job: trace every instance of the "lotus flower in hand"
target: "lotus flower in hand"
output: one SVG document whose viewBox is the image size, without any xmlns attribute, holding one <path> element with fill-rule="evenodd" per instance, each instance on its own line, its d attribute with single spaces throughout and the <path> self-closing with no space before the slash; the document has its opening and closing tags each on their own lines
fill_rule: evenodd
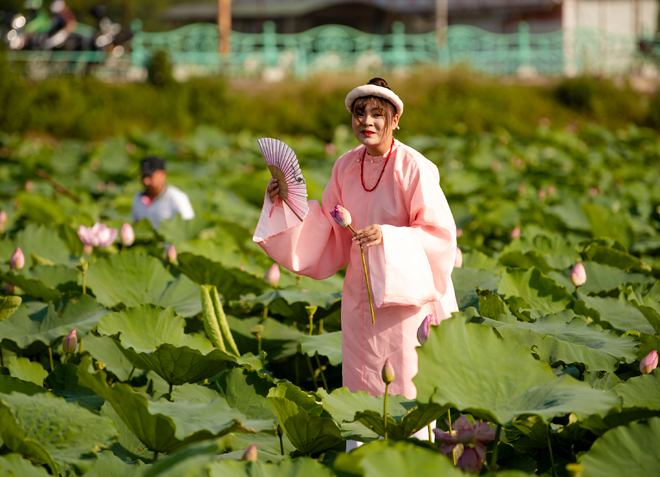
<svg viewBox="0 0 660 477">
<path fill-rule="evenodd" d="M 85 246 L 98 247 L 106 247 L 112 244 L 115 240 L 118 234 L 118 230 L 114 228 L 110 228 L 103 224 L 97 222 L 91 227 L 80 226 L 78 230 L 78 235 Z"/>
<path fill-rule="evenodd" d="M 330 213 L 336 223 L 342 227 L 347 227 L 351 225 L 352 218 L 348 210 L 338 205 L 337 204 L 333 210 Z"/>
</svg>

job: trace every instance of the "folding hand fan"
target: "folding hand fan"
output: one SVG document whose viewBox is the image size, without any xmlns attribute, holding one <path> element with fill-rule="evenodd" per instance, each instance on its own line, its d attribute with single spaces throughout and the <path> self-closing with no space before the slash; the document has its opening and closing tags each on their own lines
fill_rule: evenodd
<svg viewBox="0 0 660 477">
<path fill-rule="evenodd" d="M 303 221 L 308 212 L 306 184 L 301 172 L 300 166 L 293 150 L 283 142 L 279 140 L 271 138 L 262 138 L 257 141 L 273 178 L 278 182 L 280 198 L 287 204 L 298 218 Z"/>
</svg>

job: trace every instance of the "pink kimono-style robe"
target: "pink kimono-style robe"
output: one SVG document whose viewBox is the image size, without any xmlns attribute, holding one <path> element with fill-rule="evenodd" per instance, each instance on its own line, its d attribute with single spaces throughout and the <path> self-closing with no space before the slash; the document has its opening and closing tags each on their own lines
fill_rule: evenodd
<svg viewBox="0 0 660 477">
<path fill-rule="evenodd" d="M 451 277 L 456 251 L 456 227 L 448 204 L 439 184 L 439 173 L 436 166 L 412 148 L 395 141 L 389 160 L 385 166 L 386 156 L 374 157 L 364 156 L 365 146 L 361 145 L 340 157 L 335 163 L 331 179 L 324 192 L 321 205 L 316 201 L 308 201 L 309 213 L 302 223 L 286 205 L 273 208 L 268 193 L 253 239 L 278 263 L 293 272 L 316 279 L 328 278 L 348 264 L 343 290 L 341 311 L 343 365 L 343 383 L 351 392 L 366 391 L 373 395 L 383 395 L 386 387 L 381 378 L 381 370 L 388 357 L 395 370 L 396 378 L 389 388 L 391 394 L 401 394 L 413 400 L 417 395 L 412 380 L 418 371 L 416 333 L 425 316 L 432 313 L 441 320 L 458 310 Z M 382 244 L 364 248 L 374 300 L 375 324 L 372 324 L 367 291 L 359 245 L 353 244 L 351 231 L 336 224 L 330 213 L 338 204 L 350 211 L 353 227 L 357 230 L 372 224 L 380 225 L 383 237 Z M 372 192 L 365 191 L 361 182 L 362 157 L 366 157 L 363 174 L 365 188 L 373 188 L 383 170 L 381 182 Z"/>
</svg>

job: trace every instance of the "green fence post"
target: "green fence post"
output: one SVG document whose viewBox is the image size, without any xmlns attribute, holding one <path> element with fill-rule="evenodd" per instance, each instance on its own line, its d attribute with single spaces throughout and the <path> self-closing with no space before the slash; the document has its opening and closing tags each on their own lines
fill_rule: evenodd
<svg viewBox="0 0 660 477">
<path fill-rule="evenodd" d="M 532 55 L 530 43 L 530 31 L 529 24 L 523 21 L 519 22 L 518 35 L 518 65 L 516 69 L 522 67 L 528 67 L 531 63 Z"/>
<path fill-rule="evenodd" d="M 276 29 L 276 24 L 272 21 L 266 21 L 263 25 L 263 52 L 265 63 L 273 67 L 277 63 L 278 57 Z"/>
<path fill-rule="evenodd" d="M 393 66 L 404 66 L 407 62 L 406 51 L 405 27 L 402 22 L 397 21 L 392 24 L 392 53 L 391 55 Z"/>
</svg>

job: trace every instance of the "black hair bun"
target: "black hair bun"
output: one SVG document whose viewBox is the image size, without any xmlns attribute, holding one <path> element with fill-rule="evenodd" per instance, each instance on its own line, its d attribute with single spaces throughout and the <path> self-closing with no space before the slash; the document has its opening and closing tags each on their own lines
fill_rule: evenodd
<svg viewBox="0 0 660 477">
<path fill-rule="evenodd" d="M 367 83 L 370 85 L 375 85 L 383 87 L 388 89 L 391 90 L 391 89 L 388 84 L 387 81 L 382 78 L 376 77 L 377 78 L 373 78 Z"/>
</svg>

